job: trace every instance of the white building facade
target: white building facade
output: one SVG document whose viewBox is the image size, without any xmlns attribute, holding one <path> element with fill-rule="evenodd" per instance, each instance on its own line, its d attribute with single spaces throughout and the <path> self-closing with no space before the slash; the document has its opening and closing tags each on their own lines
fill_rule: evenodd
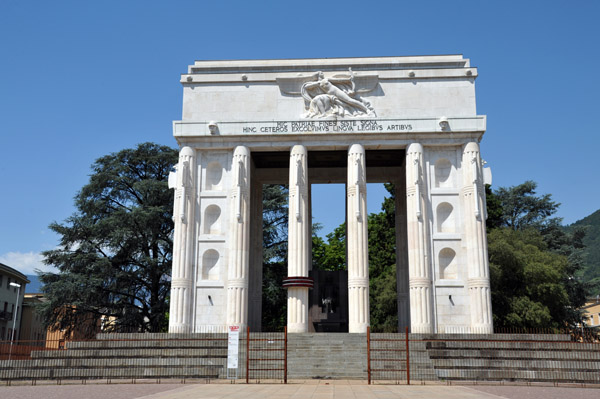
<svg viewBox="0 0 600 399">
<path fill-rule="evenodd" d="M 173 122 L 173 134 L 180 147 L 179 164 L 169 183 L 175 190 L 175 227 L 169 332 L 174 333 L 223 331 L 230 325 L 248 326 L 260 332 L 262 288 L 262 188 L 264 184 L 287 184 L 289 188 L 288 277 L 284 282 L 288 292 L 287 319 L 289 333 L 313 331 L 308 315 L 308 294 L 311 287 L 311 183 L 345 183 L 347 216 L 348 332 L 365 332 L 369 324 L 369 276 L 367 224 L 367 182 L 394 182 L 396 189 L 396 253 L 399 327 L 409 326 L 412 333 L 489 333 L 493 332 L 485 223 L 486 213 L 484 184 L 491 183 L 491 175 L 481 158 L 479 144 L 486 128 L 486 118 L 476 114 L 475 93 L 476 68 L 460 55 L 435 56 L 283 60 L 197 61 L 180 77 L 184 90 L 182 120 Z"/>
</svg>

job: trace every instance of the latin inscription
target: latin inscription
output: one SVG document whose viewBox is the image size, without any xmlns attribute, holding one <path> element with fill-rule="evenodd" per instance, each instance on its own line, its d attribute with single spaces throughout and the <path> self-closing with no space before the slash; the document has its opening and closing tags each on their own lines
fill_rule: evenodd
<svg viewBox="0 0 600 399">
<path fill-rule="evenodd" d="M 263 133 L 269 134 L 292 133 L 341 133 L 364 132 L 407 132 L 413 130 L 412 124 L 391 124 L 375 120 L 325 121 L 307 121 L 273 122 L 273 124 L 265 123 L 255 124 L 246 124 L 242 129 L 243 133 L 254 133 L 258 134 Z"/>
</svg>

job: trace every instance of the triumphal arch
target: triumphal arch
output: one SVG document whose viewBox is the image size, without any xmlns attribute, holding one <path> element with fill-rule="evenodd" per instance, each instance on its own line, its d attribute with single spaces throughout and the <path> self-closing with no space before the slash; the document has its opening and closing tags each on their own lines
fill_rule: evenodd
<svg viewBox="0 0 600 399">
<path fill-rule="evenodd" d="M 287 269 L 287 323 L 289 332 L 315 331 L 309 317 L 309 296 L 315 282 L 311 276 L 311 183 L 345 183 L 347 232 L 347 285 L 343 291 L 347 302 L 347 331 L 364 333 L 369 325 L 369 281 L 366 184 L 372 182 L 393 182 L 396 188 L 396 237 L 398 326 L 409 326 L 413 333 L 492 333 L 492 320 L 485 220 L 486 216 L 484 184 L 490 182 L 491 175 L 480 156 L 479 144 L 486 127 L 486 118 L 476 114 L 475 85 L 477 70 L 462 55 L 433 56 L 274 60 L 196 61 L 181 78 L 184 93 L 182 120 L 173 122 L 173 134 L 181 149 L 177 171 L 170 178 L 170 184 L 175 190 L 174 220 L 175 224 L 169 331 L 173 333 L 223 331 L 231 325 L 248 326 L 260 332 L 262 287 L 262 189 L 264 184 L 288 184 L 289 194 L 288 250 Z"/>
</svg>

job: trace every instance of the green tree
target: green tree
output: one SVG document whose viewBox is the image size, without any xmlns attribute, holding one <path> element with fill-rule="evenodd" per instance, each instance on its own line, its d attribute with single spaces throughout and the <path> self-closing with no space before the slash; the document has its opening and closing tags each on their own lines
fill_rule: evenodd
<svg viewBox="0 0 600 399">
<path fill-rule="evenodd" d="M 553 216 L 560 205 L 553 201 L 550 194 L 536 195 L 537 183 L 528 181 L 520 185 L 506 188 L 500 188 L 495 192 L 486 187 L 488 213 L 488 238 L 493 310 L 496 325 L 510 327 L 537 327 L 562 326 L 566 323 L 573 325 L 581 320 L 579 309 L 584 304 L 588 285 L 578 277 L 583 266 L 582 250 L 584 233 L 583 229 L 575 229 L 569 234 L 561 225 L 561 219 Z M 541 295 L 541 290 L 553 293 L 550 295 Z M 540 273 L 527 273 L 536 270 Z"/>
<path fill-rule="evenodd" d="M 563 327 L 570 304 L 569 297 L 564 282 L 568 264 L 567 257 L 549 252 L 540 233 L 534 229 L 514 230 L 507 228 L 492 229 L 488 237 L 494 323 L 496 327 L 515 327 L 532 328 Z"/>
<path fill-rule="evenodd" d="M 316 223 L 313 225 L 312 246 L 312 261 L 313 269 L 330 271 L 345 270 L 347 266 L 346 263 L 346 226 L 344 222 L 332 232 L 326 235 L 327 243 L 316 234 L 320 228 L 320 224 Z"/>
<path fill-rule="evenodd" d="M 385 187 L 391 195 L 385 198 L 381 207 L 382 211 L 375 214 L 370 214 L 368 220 L 369 267 L 370 318 L 372 329 L 377 330 L 391 332 L 397 331 L 398 325 L 397 291 L 396 278 L 396 238 L 395 219 L 396 215 L 395 206 L 395 186 L 386 182 Z"/>
<path fill-rule="evenodd" d="M 384 184 L 391 197 L 386 197 L 382 205 L 382 212 L 368 215 L 369 265 L 370 320 L 372 329 L 382 331 L 397 331 L 397 322 L 396 251 L 395 224 L 395 192 L 393 184 Z M 320 237 L 313 235 L 313 245 L 312 249 L 313 263 L 313 268 L 323 270 L 346 270 L 346 225 L 343 223 L 326 236 L 327 243 Z"/>
<path fill-rule="evenodd" d="M 113 320 L 112 328 L 116 331 L 163 331 L 167 324 L 168 297 L 172 255 L 172 220 L 173 194 L 167 184 L 168 175 L 178 157 L 176 149 L 145 142 L 132 149 L 127 149 L 100 158 L 93 163 L 89 182 L 75 196 L 76 212 L 63 223 L 52 223 L 49 228 L 61 237 L 58 249 L 44 252 L 45 263 L 57 267 L 58 273 L 39 273 L 47 300 L 40 309 L 47 324 L 55 329 L 70 331 L 94 315 L 96 319 L 103 314 Z"/>
<path fill-rule="evenodd" d="M 522 230 L 530 227 L 540 229 L 547 223 L 553 220 L 549 217 L 556 213 L 560 204 L 553 201 L 550 194 L 545 194 L 540 196 L 536 195 L 537 182 L 527 181 L 519 185 L 506 188 L 501 187 L 494 193 L 501 205 L 502 209 L 501 226 L 505 226 L 514 230 Z"/>
<path fill-rule="evenodd" d="M 600 294 L 600 210 L 599 210 L 578 221 L 569 226 L 566 230 L 572 233 L 578 231 L 586 232 L 582 238 L 582 243 L 584 247 L 582 251 L 582 256 L 584 260 L 584 265 L 580 273 L 581 278 L 588 283 L 590 287 L 590 295 L 595 296 Z"/>
<path fill-rule="evenodd" d="M 287 236 L 288 214 L 288 188 L 283 185 L 264 185 L 263 190 L 263 271 L 262 304 L 262 331 L 281 331 L 286 324 L 287 292 L 282 286 L 283 280 L 287 275 Z"/>
</svg>

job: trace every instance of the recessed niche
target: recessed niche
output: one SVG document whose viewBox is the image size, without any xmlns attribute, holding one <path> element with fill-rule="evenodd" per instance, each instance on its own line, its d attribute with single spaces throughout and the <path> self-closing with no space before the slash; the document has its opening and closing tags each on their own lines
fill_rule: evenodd
<svg viewBox="0 0 600 399">
<path fill-rule="evenodd" d="M 203 280 L 219 280 L 219 267 L 217 266 L 219 259 L 220 255 L 216 250 L 212 249 L 207 249 L 204 253 L 202 257 L 202 271 L 201 275 Z"/>
<path fill-rule="evenodd" d="M 221 184 L 223 173 L 223 169 L 220 163 L 216 161 L 210 162 L 207 166 L 206 170 L 205 189 L 208 190 L 221 190 Z"/>
<path fill-rule="evenodd" d="M 443 188 L 444 187 L 453 187 L 452 176 L 452 164 L 448 159 L 442 158 L 436 161 L 435 166 L 435 187 Z"/>
<path fill-rule="evenodd" d="M 456 254 L 454 250 L 450 248 L 443 248 L 439 253 L 439 273 L 440 279 L 457 279 L 458 273 L 456 263 Z"/>
<path fill-rule="evenodd" d="M 208 206 L 207 206 L 204 212 L 204 223 L 203 234 L 212 234 L 214 235 L 221 234 L 221 221 L 220 223 L 221 210 L 219 206 L 213 204 Z"/>
<path fill-rule="evenodd" d="M 452 205 L 446 202 L 443 202 L 438 205 L 436 210 L 437 228 L 437 233 L 454 233 L 456 228 Z"/>
</svg>

